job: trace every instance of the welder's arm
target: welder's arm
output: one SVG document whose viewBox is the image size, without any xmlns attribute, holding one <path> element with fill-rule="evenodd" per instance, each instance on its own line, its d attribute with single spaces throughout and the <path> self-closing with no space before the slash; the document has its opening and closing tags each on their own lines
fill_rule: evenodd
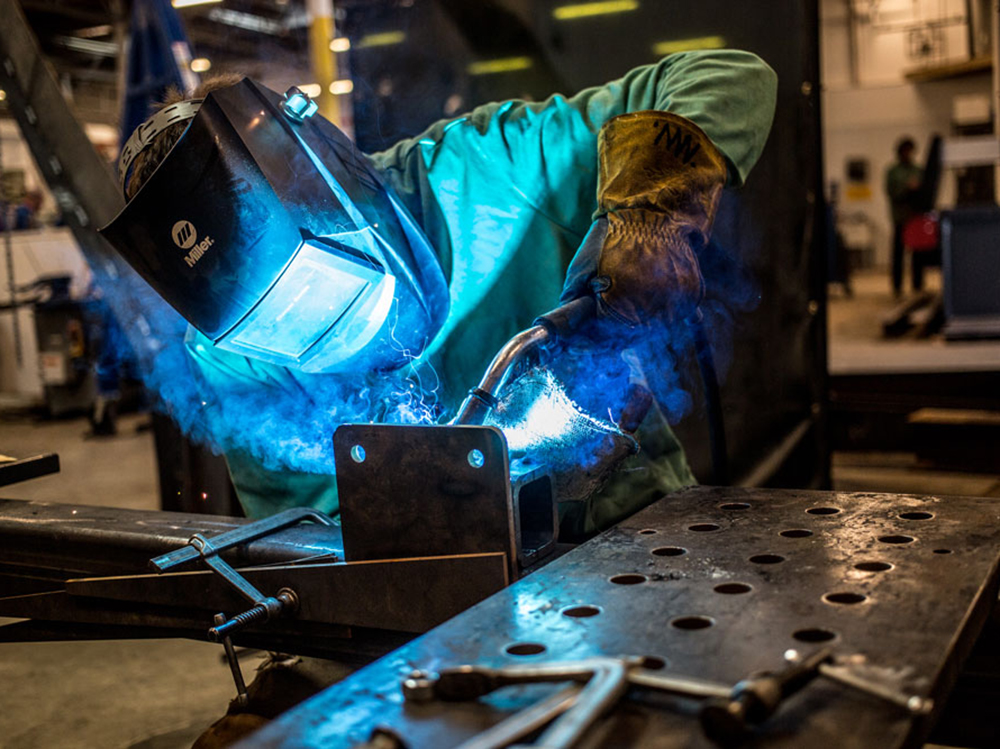
<svg viewBox="0 0 1000 749">
<path fill-rule="evenodd" d="M 388 151 L 373 155 L 373 160 L 388 173 L 401 193 L 441 192 L 440 177 L 455 178 L 455 161 L 461 158 L 468 180 L 457 186 L 458 200 L 475 201 L 497 193 L 501 181 L 511 186 L 525 203 L 556 223 L 582 236 L 590 225 L 596 206 L 598 132 L 607 121 L 622 114 L 647 110 L 669 111 L 696 124 L 726 159 L 728 184 L 741 185 L 762 152 L 774 115 L 777 77 L 769 66 L 753 53 L 731 50 L 714 50 L 673 54 L 655 64 L 634 69 L 619 80 L 582 91 L 569 99 L 558 94 L 540 102 L 512 101 L 483 105 L 464 117 L 436 123 L 418 137 L 400 142 Z M 419 200 L 426 208 L 429 196 L 421 193 Z M 475 177 L 487 178 L 487 184 L 473 183 Z M 411 201 L 414 212 L 424 212 Z"/>
<path fill-rule="evenodd" d="M 670 97 L 667 105 L 617 115 L 604 122 L 597 137 L 597 207 L 595 221 L 571 263 L 560 300 L 562 304 L 593 293 L 604 316 L 633 327 L 653 321 L 668 323 L 692 316 L 705 290 L 697 251 L 707 243 L 726 181 L 741 183 L 761 150 L 773 113 L 773 78 L 770 97 L 762 96 L 753 103 L 734 98 L 724 75 L 699 75 L 689 70 L 695 81 L 709 85 L 696 86 L 697 95 Z M 733 120 L 753 124 L 740 134 L 729 129 Z M 729 155 L 719 145 L 728 146 Z"/>
</svg>

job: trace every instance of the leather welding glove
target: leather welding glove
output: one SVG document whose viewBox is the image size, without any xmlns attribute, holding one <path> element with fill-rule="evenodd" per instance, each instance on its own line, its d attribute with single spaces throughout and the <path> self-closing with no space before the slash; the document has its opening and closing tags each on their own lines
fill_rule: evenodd
<svg viewBox="0 0 1000 749">
<path fill-rule="evenodd" d="M 599 174 L 596 220 L 570 265 L 560 303 L 565 303 L 591 292 L 597 297 L 599 313 L 632 327 L 655 321 L 668 322 L 684 319 L 695 312 L 703 294 L 703 282 L 696 253 L 708 240 L 727 175 L 726 159 L 705 133 L 687 118 L 663 111 L 643 111 L 616 116 L 603 125 L 598 138 Z"/>
</svg>

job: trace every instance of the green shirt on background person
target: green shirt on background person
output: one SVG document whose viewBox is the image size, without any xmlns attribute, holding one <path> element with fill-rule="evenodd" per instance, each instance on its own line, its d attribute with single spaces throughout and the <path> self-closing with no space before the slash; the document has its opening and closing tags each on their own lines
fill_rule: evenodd
<svg viewBox="0 0 1000 749">
<path fill-rule="evenodd" d="M 895 224 L 904 223 L 915 214 L 911 206 L 911 199 L 913 192 L 919 188 L 923 178 L 923 168 L 911 162 L 897 162 L 889 167 L 886 173 L 886 192 L 890 199 L 892 219 Z"/>
<path fill-rule="evenodd" d="M 557 304 L 568 265 L 591 224 L 596 205 L 597 133 L 606 120 L 623 113 L 652 109 L 670 111 L 694 121 L 727 157 L 729 185 L 741 186 L 764 148 L 775 108 L 776 75 L 753 53 L 722 50 L 673 54 L 654 65 L 637 68 L 618 80 L 567 98 L 557 94 L 541 102 L 510 101 L 483 105 L 465 116 L 431 125 L 424 133 L 369 157 L 422 227 L 442 262 L 452 296 L 449 317 L 425 355 L 441 382 L 440 400 L 452 413 L 506 340 Z M 653 408 L 638 432 L 642 448 L 573 521 L 577 533 L 588 533 L 607 526 L 670 491 L 696 483 L 682 449 L 662 413 Z M 249 452 L 229 451 L 226 456 L 233 481 L 248 517 L 263 517 L 293 506 L 309 506 L 334 515 L 339 508 L 334 476 L 266 469 Z M 186 340 L 188 351 L 209 388 L 226 388 L 238 380 L 240 387 L 282 388 L 301 392 L 305 388 L 295 372 L 216 349 L 191 327 Z"/>
</svg>

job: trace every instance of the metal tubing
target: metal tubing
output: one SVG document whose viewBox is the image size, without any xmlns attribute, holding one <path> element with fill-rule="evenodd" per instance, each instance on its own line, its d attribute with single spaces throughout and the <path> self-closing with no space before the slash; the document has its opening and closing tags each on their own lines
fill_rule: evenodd
<svg viewBox="0 0 1000 749">
<path fill-rule="evenodd" d="M 549 331 L 544 327 L 539 325 L 525 330 L 514 336 L 496 355 L 487 369 L 478 387 L 470 392 L 452 423 L 458 425 L 478 425 L 483 423 L 493 406 L 496 396 L 512 375 L 516 367 L 538 351 L 551 337 Z"/>
</svg>

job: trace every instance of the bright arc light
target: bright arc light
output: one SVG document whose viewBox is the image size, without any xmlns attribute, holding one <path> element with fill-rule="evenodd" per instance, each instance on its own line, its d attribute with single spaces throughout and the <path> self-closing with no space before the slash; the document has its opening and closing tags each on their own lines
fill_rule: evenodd
<svg viewBox="0 0 1000 749">
<path fill-rule="evenodd" d="M 0 90 L 0 102 L 4 101 L 6 98 L 6 94 L 5 90 L 1 89 Z"/>
<path fill-rule="evenodd" d="M 350 79 L 344 79 L 340 80 L 334 81 L 329 85 L 329 92 L 334 95 L 344 95 L 352 92 L 354 87 L 353 81 Z"/>
<path fill-rule="evenodd" d="M 222 0 L 172 0 L 172 6 L 175 8 L 181 8 L 190 7 L 207 4 L 218 3 L 222 2 Z"/>
<path fill-rule="evenodd" d="M 405 33 L 401 31 L 389 31 L 387 32 L 375 33 L 367 35 L 361 38 L 356 46 L 359 48 L 363 48 L 394 45 L 401 43 L 405 40 Z"/>
<path fill-rule="evenodd" d="M 501 73 L 527 69 L 532 67 L 533 63 L 531 57 L 521 56 L 517 57 L 503 58 L 491 60 L 478 61 L 470 64 L 467 69 L 470 75 L 480 75 Z"/>
<path fill-rule="evenodd" d="M 345 52 L 349 50 L 351 46 L 349 38 L 345 37 L 339 37 L 332 40 L 329 45 L 330 50 L 334 52 Z"/>
<path fill-rule="evenodd" d="M 192 72 L 201 73 L 208 71 L 211 67 L 211 61 L 207 58 L 195 58 L 190 63 L 190 68 Z"/>
<path fill-rule="evenodd" d="M 721 36 L 707 36 L 658 42 L 653 45 L 653 52 L 658 56 L 664 56 L 675 53 L 685 51 L 716 49 L 724 48 L 726 44 L 725 38 Z"/>
<path fill-rule="evenodd" d="M 302 84 L 297 86 L 297 88 L 309 97 L 314 99 L 320 96 L 322 92 L 322 86 L 318 83 L 312 83 L 308 84 Z"/>
<path fill-rule="evenodd" d="M 560 6 L 553 9 L 553 17 L 557 20 L 568 20 L 633 11 L 638 9 L 640 3 L 636 0 L 603 0 L 598 2 L 591 2 Z"/>
</svg>

